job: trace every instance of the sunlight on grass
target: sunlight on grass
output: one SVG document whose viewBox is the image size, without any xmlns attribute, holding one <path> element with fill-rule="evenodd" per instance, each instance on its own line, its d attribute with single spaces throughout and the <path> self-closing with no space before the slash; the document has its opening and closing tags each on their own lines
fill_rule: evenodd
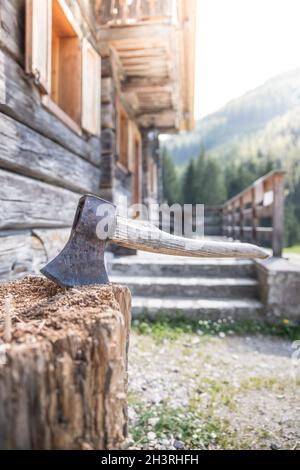
<svg viewBox="0 0 300 470">
<path fill-rule="evenodd" d="M 268 323 L 261 321 L 250 320 L 236 321 L 226 318 L 215 321 L 211 320 L 195 320 L 193 321 L 182 318 L 174 318 L 166 316 L 162 312 L 154 318 L 147 318 L 146 314 L 133 320 L 133 330 L 140 335 L 149 335 L 158 343 L 168 340 L 175 341 L 184 335 L 193 333 L 202 336 L 203 338 L 216 336 L 223 337 L 236 334 L 237 335 L 261 334 L 287 338 L 292 340 L 300 338 L 300 325 L 294 324 L 285 318 L 281 322 L 275 323 Z"/>
<path fill-rule="evenodd" d="M 294 246 L 286 248 L 284 248 L 284 254 L 299 254 L 300 256 L 300 245 L 294 245 Z"/>
<path fill-rule="evenodd" d="M 201 411 L 195 404 L 191 404 L 186 408 L 181 408 L 175 409 L 163 404 L 149 407 L 141 403 L 137 408 L 139 417 L 136 423 L 131 429 L 131 433 L 135 443 L 146 443 L 147 439 L 148 423 L 150 418 L 156 418 L 157 420 L 153 430 L 159 439 L 173 436 L 182 438 L 188 448 L 197 448 L 203 449 L 207 448 L 212 444 L 220 448 L 225 449 L 234 448 L 236 443 L 235 438 L 235 431 L 232 430 L 227 420 L 220 419 L 216 417 L 210 416 L 205 412 Z"/>
</svg>

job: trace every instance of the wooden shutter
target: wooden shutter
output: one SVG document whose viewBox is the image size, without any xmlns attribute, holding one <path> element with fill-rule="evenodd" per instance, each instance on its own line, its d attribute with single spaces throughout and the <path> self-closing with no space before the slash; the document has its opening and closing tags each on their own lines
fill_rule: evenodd
<svg viewBox="0 0 300 470">
<path fill-rule="evenodd" d="M 101 89 L 101 57 L 85 38 L 83 39 L 82 56 L 82 64 L 83 62 L 82 70 L 82 128 L 92 135 L 100 135 L 100 123 Z"/>
<path fill-rule="evenodd" d="M 47 94 L 51 94 L 51 55 L 52 33 L 52 0 L 26 0 L 26 72 L 34 76 L 39 87 L 42 93 Z"/>
</svg>

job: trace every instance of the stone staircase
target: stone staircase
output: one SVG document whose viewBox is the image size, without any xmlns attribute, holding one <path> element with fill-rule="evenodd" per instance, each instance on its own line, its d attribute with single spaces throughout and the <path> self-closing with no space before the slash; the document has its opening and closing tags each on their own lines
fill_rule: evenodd
<svg viewBox="0 0 300 470">
<path fill-rule="evenodd" d="M 128 285 L 133 295 L 133 315 L 145 313 L 151 317 L 158 313 L 169 315 L 178 315 L 194 319 L 217 319 L 224 318 L 243 319 L 258 318 L 262 312 L 263 307 L 259 300 L 258 287 L 254 262 L 248 260 L 216 259 L 195 259 L 143 253 L 139 255 L 116 258 L 110 262 L 108 269 L 111 281 Z"/>
</svg>

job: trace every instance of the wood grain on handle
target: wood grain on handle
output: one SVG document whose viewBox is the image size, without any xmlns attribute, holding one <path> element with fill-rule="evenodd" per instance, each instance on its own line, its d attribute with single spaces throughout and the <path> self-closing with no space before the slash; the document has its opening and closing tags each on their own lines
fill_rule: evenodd
<svg viewBox="0 0 300 470">
<path fill-rule="evenodd" d="M 128 248 L 150 252 L 163 254 L 192 257 L 223 257 L 246 258 L 266 258 L 269 256 L 267 252 L 255 245 L 245 243 L 208 241 L 204 239 L 190 239 L 169 234 L 159 229 L 151 223 L 138 220 L 127 219 L 121 216 L 117 216 L 115 233 L 110 240 L 121 246 Z"/>
</svg>

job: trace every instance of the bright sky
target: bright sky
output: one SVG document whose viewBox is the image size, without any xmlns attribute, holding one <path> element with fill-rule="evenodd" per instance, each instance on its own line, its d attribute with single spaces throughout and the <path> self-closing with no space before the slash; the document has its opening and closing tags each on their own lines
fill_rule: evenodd
<svg viewBox="0 0 300 470">
<path fill-rule="evenodd" d="M 230 100 L 260 85 L 273 76 L 300 66 L 300 0 L 197 0 L 196 84 L 195 103 L 195 114 L 198 118 L 215 111 Z"/>
</svg>

